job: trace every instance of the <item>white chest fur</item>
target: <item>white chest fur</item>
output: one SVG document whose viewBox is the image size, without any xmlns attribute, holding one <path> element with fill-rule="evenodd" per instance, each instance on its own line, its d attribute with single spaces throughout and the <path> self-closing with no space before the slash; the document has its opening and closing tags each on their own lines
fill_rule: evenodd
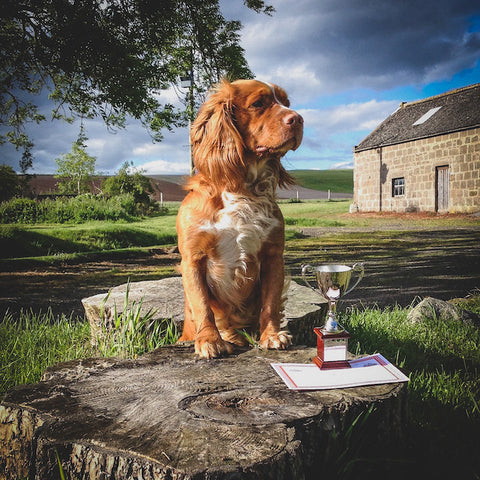
<svg viewBox="0 0 480 480">
<path fill-rule="evenodd" d="M 207 269 L 207 281 L 211 289 L 215 292 L 230 296 L 231 301 L 235 296 L 235 292 L 244 288 L 246 283 L 256 280 L 259 272 L 258 261 L 258 254 L 262 246 L 274 228 L 279 225 L 279 220 L 274 215 L 274 210 L 277 208 L 273 198 L 267 196 L 259 197 L 250 197 L 224 192 L 222 196 L 224 207 L 218 214 L 216 221 L 205 224 L 202 229 L 217 236 L 217 251 L 215 257 L 208 260 Z"/>
</svg>

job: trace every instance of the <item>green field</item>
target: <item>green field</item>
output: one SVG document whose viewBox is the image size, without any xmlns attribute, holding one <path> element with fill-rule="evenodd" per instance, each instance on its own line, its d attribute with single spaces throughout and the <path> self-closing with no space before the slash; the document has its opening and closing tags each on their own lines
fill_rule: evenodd
<svg viewBox="0 0 480 480">
<path fill-rule="evenodd" d="M 92 221 L 84 224 L 30 225 L 0 225 L 0 258 L 50 257 L 61 256 L 66 256 L 78 253 L 106 252 L 130 248 L 172 244 L 176 243 L 175 213 L 168 215 L 148 218 L 128 223 L 124 222 Z"/>
<path fill-rule="evenodd" d="M 325 191 L 329 190 L 333 193 L 353 193 L 353 169 L 334 170 L 294 170 L 289 172 L 297 181 L 300 186 L 314 190 Z"/>
<path fill-rule="evenodd" d="M 334 193 L 353 193 L 353 169 L 344 169 L 334 170 L 290 170 L 289 172 L 296 180 L 299 185 L 303 187 L 315 190 L 324 191 L 330 190 Z M 177 175 L 154 175 L 153 178 L 159 179 L 173 183 L 182 184 L 185 180 L 185 176 Z"/>
<path fill-rule="evenodd" d="M 179 202 L 170 202 L 168 206 L 168 214 L 140 219 L 131 222 L 121 221 L 92 221 L 82 224 L 18 225 L 8 224 L 0 225 L 0 259 L 43 257 L 49 257 L 53 260 L 59 257 L 63 260 L 80 253 L 116 252 L 121 249 L 131 249 L 151 247 L 162 245 L 172 245 L 176 243 L 176 232 L 175 223 Z M 280 201 L 280 207 L 284 215 L 288 239 L 295 237 L 297 229 L 308 227 L 326 228 L 331 227 L 341 227 L 350 229 L 373 228 L 380 230 L 418 228 L 454 228 L 478 225 L 478 219 L 470 216 L 428 215 L 403 217 L 387 214 L 365 215 L 348 213 L 350 200 L 318 200 L 301 202 Z"/>
</svg>

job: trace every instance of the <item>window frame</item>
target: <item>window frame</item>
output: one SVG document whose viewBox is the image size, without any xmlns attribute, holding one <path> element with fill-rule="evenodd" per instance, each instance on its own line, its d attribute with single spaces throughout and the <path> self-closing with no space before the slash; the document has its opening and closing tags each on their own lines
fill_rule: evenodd
<svg viewBox="0 0 480 480">
<path fill-rule="evenodd" d="M 397 177 L 392 179 L 392 197 L 397 198 L 395 197 L 400 197 L 405 196 L 405 177 Z"/>
</svg>

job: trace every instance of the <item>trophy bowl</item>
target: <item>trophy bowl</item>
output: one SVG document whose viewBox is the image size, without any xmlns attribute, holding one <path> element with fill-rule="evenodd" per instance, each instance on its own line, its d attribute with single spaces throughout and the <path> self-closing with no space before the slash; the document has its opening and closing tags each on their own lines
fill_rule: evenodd
<svg viewBox="0 0 480 480">
<path fill-rule="evenodd" d="M 316 266 L 306 265 L 302 266 L 302 276 L 306 284 L 313 290 L 328 301 L 329 307 L 327 321 L 324 330 L 328 332 L 336 332 L 341 331 L 336 320 L 336 306 L 339 299 L 350 292 L 357 286 L 364 276 L 364 268 L 363 263 L 356 263 L 351 267 L 340 264 L 325 264 Z M 350 284 L 353 272 L 359 276 L 351 287 Z M 312 286 L 307 277 L 307 275 L 315 278 L 316 287 Z"/>
</svg>

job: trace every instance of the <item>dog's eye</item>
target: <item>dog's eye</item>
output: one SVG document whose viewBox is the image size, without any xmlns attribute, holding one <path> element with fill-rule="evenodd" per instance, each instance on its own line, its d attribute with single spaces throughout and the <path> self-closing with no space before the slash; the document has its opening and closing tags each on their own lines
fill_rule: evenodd
<svg viewBox="0 0 480 480">
<path fill-rule="evenodd" d="M 251 107 L 257 108 L 261 108 L 265 105 L 264 104 L 263 100 L 259 100 L 255 101 L 255 102 L 251 104 Z"/>
</svg>

